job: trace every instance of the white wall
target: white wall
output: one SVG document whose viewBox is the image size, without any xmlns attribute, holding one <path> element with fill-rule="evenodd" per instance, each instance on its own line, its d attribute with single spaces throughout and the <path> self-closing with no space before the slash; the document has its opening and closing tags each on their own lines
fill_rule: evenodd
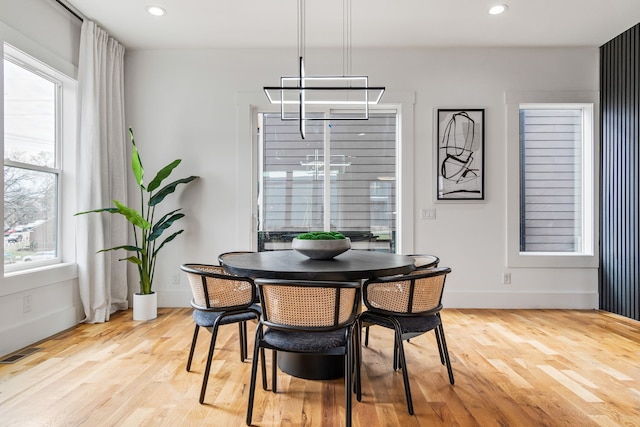
<svg viewBox="0 0 640 427">
<path fill-rule="evenodd" d="M 384 85 L 389 89 L 385 99 L 416 99 L 409 127 L 403 128 L 403 141 L 411 145 L 402 149 L 413 154 L 414 177 L 407 185 L 415 191 L 405 201 L 405 241 L 413 243 L 402 251 L 437 253 L 453 272 L 448 281 L 444 304 L 459 307 L 562 307 L 593 308 L 597 307 L 597 269 L 535 268 L 506 269 L 506 148 L 505 93 L 513 91 L 598 91 L 598 52 L 597 48 L 531 49 L 410 49 L 354 50 L 353 73 L 369 74 L 372 85 Z M 296 67 L 295 49 L 269 50 L 167 50 L 128 52 L 126 56 L 127 120 L 134 127 L 146 169 L 153 172 L 177 156 L 185 160 L 178 170 L 182 175 L 199 174 L 203 179 L 178 192 L 174 205 L 184 206 L 189 219 L 182 222 L 187 231 L 164 250 L 156 281 L 161 306 L 187 305 L 190 298 L 184 278 L 179 275 L 178 265 L 187 261 L 213 262 L 220 251 L 251 248 L 250 233 L 252 197 L 251 139 L 249 99 L 262 103 L 261 86 L 278 84 L 279 76 L 295 74 Z M 72 224 L 66 224 L 67 244 L 63 249 L 63 260 L 71 263 L 58 268 L 0 278 L 0 355 L 8 353 L 74 325 L 81 317 L 72 243 Z M 486 108 L 486 201 L 482 203 L 436 203 L 433 188 L 433 120 L 434 108 Z M 0 42 L 7 42 L 39 58 L 68 75 L 75 76 L 81 24 L 50 0 L 0 0 Z M 307 69 L 310 74 L 334 74 L 341 71 L 341 51 L 307 51 Z M 419 220 L 419 210 L 425 208 L 436 208 L 437 220 Z M 501 285 L 501 273 L 511 271 L 513 284 Z M 32 312 L 23 313 L 23 299 L 32 296 Z M 179 285 L 171 284 L 176 273 L 181 280 Z M 403 112 L 412 111 L 405 103 Z"/>
<path fill-rule="evenodd" d="M 506 259 L 506 150 L 507 146 L 505 94 L 514 91 L 598 91 L 598 48 L 510 49 L 385 49 L 353 50 L 353 74 L 368 74 L 372 85 L 387 86 L 385 99 L 404 98 L 398 94 L 411 94 L 414 98 L 412 126 L 403 129 L 403 150 L 413 153 L 413 176 L 408 185 L 414 192 L 403 201 L 405 242 L 414 241 L 401 252 L 435 252 L 453 271 L 447 282 L 445 304 L 450 307 L 494 307 L 597 308 L 597 268 L 507 268 Z M 164 250 L 155 283 L 160 305 L 187 305 L 189 294 L 183 275 L 179 285 L 172 284 L 180 264 L 186 262 L 216 262 L 217 253 L 252 248 L 250 234 L 254 176 L 251 154 L 250 102 L 265 103 L 261 92 L 263 85 L 279 85 L 279 76 L 296 74 L 295 49 L 269 50 L 163 50 L 127 52 L 125 73 L 127 122 L 133 126 L 146 170 L 153 172 L 176 157 L 184 160 L 179 170 L 182 175 L 197 174 L 202 178 L 191 187 L 180 190 L 174 204 L 183 206 L 188 217 L 181 224 L 187 231 Z M 438 108 L 485 108 L 485 201 L 480 203 L 444 203 L 434 201 L 434 111 Z M 308 50 L 305 60 L 308 75 L 341 73 L 341 51 Z M 423 208 L 436 209 L 437 220 L 421 220 L 419 213 Z M 502 272 L 512 273 L 512 285 L 502 285 Z M 410 114 L 411 105 L 403 105 L 403 112 Z"/>
<path fill-rule="evenodd" d="M 77 66 L 81 22 L 76 18 L 72 16 L 52 0 L 0 0 L 0 23 L 2 27 L 3 42 L 21 46 L 14 46 L 37 55 L 40 60 L 65 73 L 73 73 L 73 67 Z"/>
<path fill-rule="evenodd" d="M 74 197 L 68 197 L 63 200 L 62 234 L 64 243 L 61 249 L 63 264 L 28 272 L 17 272 L 0 276 L 0 357 L 73 326 L 81 320 L 82 310 L 79 298 L 75 260 L 73 221 L 71 216 L 75 208 Z M 50 0 L 0 0 L 0 49 L 7 43 L 35 57 L 68 76 L 75 78 L 80 29 L 80 22 L 65 12 Z M 75 182 L 73 150 L 63 153 L 63 159 L 71 170 L 62 175 L 62 185 L 68 190 Z M 24 297 L 31 298 L 31 311 L 24 312 Z M 4 134 L 0 119 L 0 145 Z M 0 102 L 0 117 L 3 117 L 3 103 Z M 74 191 L 66 191 L 66 196 L 73 196 Z M 3 79 L 0 74 L 0 86 Z"/>
</svg>

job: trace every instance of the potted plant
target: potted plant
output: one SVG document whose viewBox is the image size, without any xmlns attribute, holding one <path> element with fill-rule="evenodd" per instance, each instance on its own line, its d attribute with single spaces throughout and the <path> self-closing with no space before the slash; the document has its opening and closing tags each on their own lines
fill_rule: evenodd
<svg viewBox="0 0 640 427">
<path fill-rule="evenodd" d="M 292 249 L 312 259 L 332 259 L 336 256 L 350 249 L 350 239 L 339 232 L 312 231 L 300 234 L 292 240 Z"/>
<path fill-rule="evenodd" d="M 162 182 L 171 175 L 172 171 L 181 163 L 181 159 L 175 160 L 160 170 L 148 184 L 144 184 L 144 171 L 138 150 L 134 140 L 133 130 L 129 127 L 129 133 L 132 146 L 132 171 L 140 191 L 140 211 L 127 206 L 113 199 L 114 206 L 77 213 L 76 215 L 91 213 L 107 213 L 123 215 L 132 225 L 134 241 L 133 245 L 123 245 L 101 250 L 100 252 L 123 250 L 135 253 L 119 261 L 128 261 L 136 265 L 139 277 L 139 292 L 135 293 L 133 305 L 134 311 L 133 316 L 134 320 L 147 320 L 157 317 L 157 297 L 152 288 L 158 252 L 168 243 L 174 239 L 185 230 L 175 231 L 166 238 L 161 239 L 162 234 L 171 227 L 175 221 L 182 219 L 185 215 L 179 212 L 181 208 L 169 212 L 156 219 L 156 207 L 181 184 L 187 184 L 199 177 L 191 176 L 174 181 L 162 187 Z"/>
</svg>

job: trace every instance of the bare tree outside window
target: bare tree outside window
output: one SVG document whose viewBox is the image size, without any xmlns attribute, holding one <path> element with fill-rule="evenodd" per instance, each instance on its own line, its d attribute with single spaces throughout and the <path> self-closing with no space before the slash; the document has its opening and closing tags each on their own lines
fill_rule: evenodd
<svg viewBox="0 0 640 427">
<path fill-rule="evenodd" d="M 56 116 L 58 110 L 57 97 L 59 90 L 59 84 L 42 73 L 28 67 L 13 58 L 5 56 L 4 63 L 4 233 L 5 265 L 51 258 L 55 258 L 57 253 L 58 203 L 57 198 L 59 173 L 56 152 L 57 143 Z"/>
</svg>

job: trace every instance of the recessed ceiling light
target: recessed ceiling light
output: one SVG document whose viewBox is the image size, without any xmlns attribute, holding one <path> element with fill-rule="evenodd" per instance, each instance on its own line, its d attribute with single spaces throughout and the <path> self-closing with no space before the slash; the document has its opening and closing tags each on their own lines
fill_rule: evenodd
<svg viewBox="0 0 640 427">
<path fill-rule="evenodd" d="M 501 5 L 496 5 L 492 7 L 489 9 L 489 13 L 492 15 L 498 15 L 503 13 L 507 11 L 508 7 L 506 4 L 499 4 Z"/>
<path fill-rule="evenodd" d="M 161 7 L 157 6 L 147 6 L 147 8 L 146 8 L 148 12 L 149 13 L 155 16 L 162 16 L 167 14 L 166 10 Z"/>
</svg>

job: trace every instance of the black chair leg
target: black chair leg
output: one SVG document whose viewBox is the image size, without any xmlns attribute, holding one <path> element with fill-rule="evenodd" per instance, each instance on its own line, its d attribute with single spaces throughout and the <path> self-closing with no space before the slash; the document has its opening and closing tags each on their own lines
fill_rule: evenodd
<svg viewBox="0 0 640 427">
<path fill-rule="evenodd" d="M 369 326 L 366 326 L 365 329 L 365 339 L 364 343 L 365 347 L 368 347 L 369 341 Z"/>
<path fill-rule="evenodd" d="M 240 359 L 243 363 L 246 358 L 246 340 L 245 331 L 243 327 L 244 322 L 239 322 L 238 325 L 239 330 L 238 332 L 239 336 L 240 354 Z"/>
<path fill-rule="evenodd" d="M 246 322 L 242 322 L 243 328 L 243 337 L 244 351 L 244 355 L 243 362 L 247 359 L 248 355 L 248 347 L 247 340 L 248 342 L 247 336 L 248 338 L 247 329 L 247 322 L 245 321 Z"/>
<path fill-rule="evenodd" d="M 206 364 L 201 391 L 199 402 L 203 404 L 207 385 L 214 351 L 218 328 L 218 323 L 215 323 L 212 329 L 212 334 L 209 351 Z"/>
<path fill-rule="evenodd" d="M 442 345 L 439 328 L 437 326 L 434 330 L 437 343 L 439 352 L 440 360 L 442 365 L 445 365 L 445 361 L 443 352 Z"/>
<path fill-rule="evenodd" d="M 361 401 L 361 367 L 362 359 L 361 344 L 361 340 L 362 328 L 360 324 L 357 324 L 353 338 L 354 358 L 355 372 L 354 391 L 356 395 L 357 401 Z"/>
<path fill-rule="evenodd" d="M 402 343 L 402 339 L 397 337 L 398 336 L 394 336 L 394 343 L 393 364 L 393 369 L 394 371 L 398 370 L 400 365 L 399 360 L 398 345 Z"/>
<path fill-rule="evenodd" d="M 246 425 L 251 425 L 252 421 L 252 415 L 254 403 L 255 391 L 255 387 L 257 372 L 257 367 L 259 355 L 262 354 L 263 372 L 263 385 L 265 385 L 264 364 L 264 352 L 260 345 L 260 327 L 256 332 L 253 357 L 252 364 L 250 384 L 246 420 Z"/>
<path fill-rule="evenodd" d="M 277 392 L 277 352 L 276 350 L 272 350 L 272 392 L 275 393 Z"/>
<path fill-rule="evenodd" d="M 187 364 L 186 369 L 188 371 L 190 371 L 193 356 L 196 345 L 199 330 L 200 326 L 196 324 L 195 327 L 194 333 L 191 346 Z"/>
<path fill-rule="evenodd" d="M 352 423 L 352 400 L 351 395 L 352 379 L 353 357 L 353 351 L 352 346 L 354 337 L 350 336 L 347 340 L 346 345 L 346 354 L 344 360 L 345 384 L 345 401 L 346 423 L 346 427 L 351 427 Z"/>
<path fill-rule="evenodd" d="M 262 375 L 262 380 L 263 390 L 267 390 L 268 385 L 267 384 L 266 364 L 265 359 L 265 353 L 264 348 L 260 348 L 261 365 Z"/>
<path fill-rule="evenodd" d="M 413 415 L 414 413 L 409 381 L 405 355 L 400 331 L 396 330 L 396 339 L 399 344 L 397 348 L 399 355 L 399 360 L 400 368 L 402 369 L 405 392 L 408 408 L 409 414 Z"/>
<path fill-rule="evenodd" d="M 447 346 L 443 327 L 441 323 L 437 328 L 439 330 L 441 337 L 444 356 L 448 372 L 449 380 L 450 380 L 450 384 L 453 385 L 455 381 L 454 378 Z"/>
</svg>

